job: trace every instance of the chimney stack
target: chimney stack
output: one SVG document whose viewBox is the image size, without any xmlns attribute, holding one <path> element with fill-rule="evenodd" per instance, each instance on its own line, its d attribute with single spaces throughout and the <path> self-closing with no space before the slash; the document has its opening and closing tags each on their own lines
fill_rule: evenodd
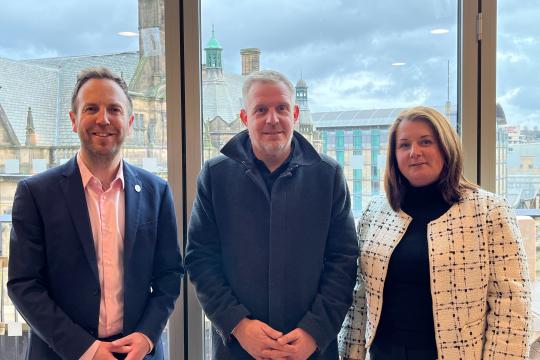
<svg viewBox="0 0 540 360">
<path fill-rule="evenodd" d="M 245 49 L 241 49 L 240 51 L 242 62 L 242 76 L 246 76 L 253 72 L 260 71 L 260 50 L 256 48 L 247 48 Z"/>
</svg>

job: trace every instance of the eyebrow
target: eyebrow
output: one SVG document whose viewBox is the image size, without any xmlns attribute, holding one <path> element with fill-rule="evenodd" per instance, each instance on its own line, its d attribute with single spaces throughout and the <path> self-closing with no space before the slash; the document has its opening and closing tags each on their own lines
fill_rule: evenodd
<svg viewBox="0 0 540 360">
<path fill-rule="evenodd" d="M 434 136 L 433 135 L 425 134 L 427 135 L 423 135 L 419 138 L 421 139 L 430 137 L 434 138 Z M 396 139 L 399 141 L 410 140 L 407 138 L 398 138 L 400 139 Z"/>
<path fill-rule="evenodd" d="M 95 102 L 91 101 L 93 102 L 88 102 L 84 103 L 84 102 L 81 104 L 83 108 L 90 106 L 100 106 L 100 104 L 99 102 Z M 125 107 L 125 104 L 121 103 L 123 102 L 118 102 L 114 101 L 105 105 L 107 106 L 105 107 L 115 106 L 119 106 L 123 108 Z"/>
</svg>

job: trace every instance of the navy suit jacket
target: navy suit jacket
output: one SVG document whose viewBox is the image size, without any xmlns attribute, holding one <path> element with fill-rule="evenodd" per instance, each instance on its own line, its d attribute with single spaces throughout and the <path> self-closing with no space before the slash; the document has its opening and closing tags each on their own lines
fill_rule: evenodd
<svg viewBox="0 0 540 360">
<path fill-rule="evenodd" d="M 65 164 L 19 182 L 13 204 L 8 280 L 8 292 L 13 302 L 32 330 L 27 355 L 28 360 L 77 360 L 97 338 L 100 298 L 100 287 L 95 249 L 83 185 L 75 156 Z M 177 238 L 177 230 L 171 193 L 165 181 L 148 172 L 128 164 L 124 160 L 123 167 L 125 187 L 124 284 L 124 336 L 137 331 L 146 335 L 158 348 L 160 336 L 173 309 L 175 301 L 179 294 L 183 269 Z"/>
</svg>

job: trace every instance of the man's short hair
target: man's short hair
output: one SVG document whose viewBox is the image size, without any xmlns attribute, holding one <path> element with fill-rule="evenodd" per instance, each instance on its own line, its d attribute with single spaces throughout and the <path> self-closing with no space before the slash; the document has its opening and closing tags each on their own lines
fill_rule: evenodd
<svg viewBox="0 0 540 360">
<path fill-rule="evenodd" d="M 288 80 L 286 76 L 279 72 L 274 70 L 261 70 L 250 74 L 245 78 L 242 91 L 244 107 L 246 103 L 247 96 L 253 84 L 256 82 L 281 83 L 285 85 L 289 91 L 291 96 L 291 104 L 294 104 L 295 93 L 295 89 L 292 83 Z"/>
<path fill-rule="evenodd" d="M 128 93 L 128 87 L 126 83 L 123 78 L 119 76 L 112 72 L 109 68 L 100 66 L 101 67 L 91 67 L 80 71 L 77 77 L 75 88 L 74 88 L 71 100 L 71 109 L 73 113 L 77 113 L 77 97 L 80 90 L 83 85 L 88 81 L 92 79 L 108 79 L 113 81 L 119 85 L 128 99 L 128 114 L 132 113 L 133 106 L 132 101 Z"/>
</svg>

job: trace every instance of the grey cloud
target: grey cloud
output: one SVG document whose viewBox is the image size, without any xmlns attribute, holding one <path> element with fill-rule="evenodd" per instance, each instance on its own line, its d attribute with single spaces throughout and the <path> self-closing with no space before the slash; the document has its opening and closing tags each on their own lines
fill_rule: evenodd
<svg viewBox="0 0 540 360">
<path fill-rule="evenodd" d="M 394 84 L 385 89 L 388 93 L 402 93 L 401 88 L 406 88 L 411 93 L 427 87 L 433 88 L 428 101 L 437 105 L 447 99 L 447 60 L 451 59 L 454 69 L 456 65 L 457 45 L 455 25 L 457 8 L 446 6 L 443 12 L 433 1 L 408 1 L 406 9 L 400 9 L 391 1 L 372 2 L 368 5 L 357 1 L 330 1 L 318 5 L 311 2 L 296 2 L 287 6 L 275 5 L 260 5 L 259 12 L 249 8 L 245 13 L 229 1 L 225 7 L 213 2 L 211 8 L 203 8 L 203 45 L 210 37 L 211 22 L 215 21 L 216 35 L 224 48 L 224 66 L 231 71 L 238 71 L 240 64 L 239 49 L 243 47 L 258 47 L 262 50 L 261 63 L 263 67 L 279 69 L 296 81 L 302 73 L 308 84 L 315 85 L 330 76 L 344 76 L 359 71 L 371 71 L 375 76 L 389 76 Z M 453 33 L 433 37 L 428 31 L 436 27 L 449 27 L 453 24 Z M 408 64 L 399 70 L 390 66 L 394 61 L 404 61 Z M 373 90 L 364 84 L 359 86 L 364 94 Z M 313 107 L 325 106 L 314 99 Z M 453 3 L 453 1 L 437 1 L 439 5 Z M 452 71 L 453 78 L 457 72 Z M 455 99 L 455 84 L 453 88 Z"/>
<path fill-rule="evenodd" d="M 116 52 L 137 50 L 138 43 L 131 38 L 125 38 L 115 34 L 119 31 L 138 31 L 137 2 L 132 0 L 116 0 L 111 2 L 106 0 L 82 1 L 57 1 L 51 2 L 35 0 L 22 0 L 20 1 L 3 3 L 0 15 L 0 33 L 11 35 L 1 37 L 0 44 L 0 56 L 11 58 L 31 54 L 37 57 L 47 57 L 54 53 L 58 56 L 71 56 L 85 54 L 100 54 Z"/>
<path fill-rule="evenodd" d="M 263 1 L 241 0 L 201 0 L 202 26 L 201 40 L 203 48 L 209 38 L 214 23 L 217 37 L 223 47 L 223 59 L 226 70 L 240 73 L 240 48 L 260 47 L 262 67 L 279 69 L 296 82 L 302 73 L 310 88 L 312 108 L 321 109 L 352 107 L 366 108 L 375 104 L 388 107 L 395 106 L 392 102 L 408 104 L 420 100 L 430 105 L 441 105 L 447 98 L 447 62 L 450 58 L 451 85 L 451 102 L 456 102 L 457 52 L 457 0 L 412 0 L 405 2 L 390 0 L 371 1 L 345 0 L 326 0 L 318 3 L 311 0 L 285 0 Z M 53 2 L 38 0 L 6 1 L 0 13 L 0 33 L 10 35 L 0 37 L 0 56 L 11 58 L 66 56 L 85 54 L 100 54 L 138 49 L 138 39 L 116 36 L 117 31 L 137 31 L 137 0 L 97 0 L 91 1 L 57 0 Z M 508 60 L 500 59 L 497 66 L 500 76 L 499 97 L 520 87 L 518 94 L 505 100 L 509 119 L 538 118 L 538 85 L 540 38 L 536 23 L 540 15 L 538 0 L 499 1 L 499 51 L 509 55 Z M 435 36 L 428 31 L 438 27 L 451 28 L 450 34 Z M 390 66 L 393 61 L 405 61 L 407 65 L 399 67 Z M 347 83 L 348 88 L 339 90 L 339 85 Z M 350 85 L 351 78 L 359 83 Z"/>
</svg>

